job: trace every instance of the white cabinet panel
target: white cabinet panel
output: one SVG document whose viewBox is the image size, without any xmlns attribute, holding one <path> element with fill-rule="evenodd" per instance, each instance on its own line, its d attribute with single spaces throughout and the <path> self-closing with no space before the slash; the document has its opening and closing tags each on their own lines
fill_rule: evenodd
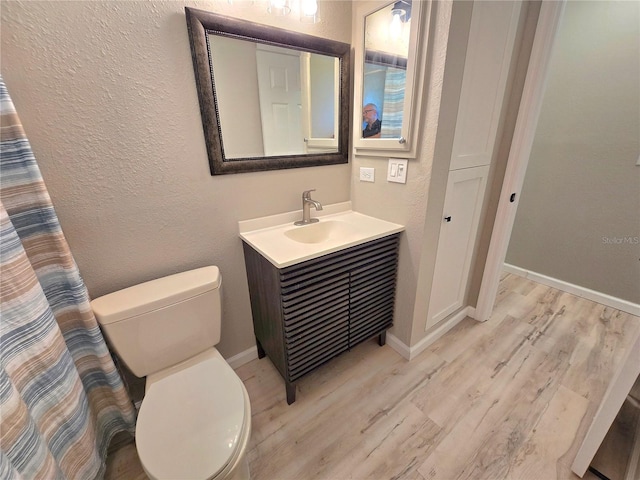
<svg viewBox="0 0 640 480">
<path fill-rule="evenodd" d="M 430 328 L 462 306 L 464 299 L 482 206 L 482 202 L 486 185 L 489 166 L 450 171 L 446 194 L 443 217 L 438 244 L 438 249 L 426 328 Z"/>
<path fill-rule="evenodd" d="M 473 9 L 459 108 L 450 170 L 490 164 L 496 137 L 518 22 L 521 2 L 487 1 L 475 1 Z"/>
</svg>

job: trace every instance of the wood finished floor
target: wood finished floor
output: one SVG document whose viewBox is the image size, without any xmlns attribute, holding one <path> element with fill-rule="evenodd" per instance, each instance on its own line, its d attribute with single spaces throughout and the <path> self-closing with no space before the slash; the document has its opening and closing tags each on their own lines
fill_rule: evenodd
<svg viewBox="0 0 640 480">
<path fill-rule="evenodd" d="M 255 360 L 236 370 L 249 391 L 252 409 L 252 433 L 248 457 L 253 480 L 319 479 L 405 479 L 409 480 L 498 479 L 577 479 L 569 468 L 616 367 L 640 329 L 639 318 L 510 274 L 504 274 L 492 318 L 483 324 L 467 318 L 409 363 L 388 346 L 380 347 L 372 340 L 335 359 L 298 382 L 297 399 L 291 406 L 286 405 L 283 381 L 268 359 Z M 109 457 L 106 478 L 110 480 L 146 480 L 132 444 Z M 589 472 L 584 478 L 596 479 Z"/>
</svg>

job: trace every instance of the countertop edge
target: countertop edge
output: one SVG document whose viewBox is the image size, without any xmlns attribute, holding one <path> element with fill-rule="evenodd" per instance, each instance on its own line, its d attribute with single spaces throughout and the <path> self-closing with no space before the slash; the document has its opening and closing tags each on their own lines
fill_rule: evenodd
<svg viewBox="0 0 640 480">
<path fill-rule="evenodd" d="M 359 245 L 388 236 L 403 232 L 406 228 L 400 224 L 397 228 L 350 242 L 344 244 L 338 245 L 305 255 L 296 259 L 284 262 L 278 262 L 245 237 L 241 235 L 241 239 L 255 250 L 277 268 L 281 269 L 323 256 L 329 254 Z"/>
</svg>

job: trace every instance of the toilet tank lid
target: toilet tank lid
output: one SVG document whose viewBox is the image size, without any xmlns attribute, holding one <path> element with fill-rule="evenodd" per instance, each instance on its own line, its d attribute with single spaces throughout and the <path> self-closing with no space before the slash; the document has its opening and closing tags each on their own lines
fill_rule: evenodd
<svg viewBox="0 0 640 480">
<path fill-rule="evenodd" d="M 91 301 L 91 306 L 98 321 L 101 325 L 107 325 L 171 305 L 214 289 L 220 288 L 221 276 L 217 266 L 208 266 L 156 279 L 102 296 Z"/>
</svg>

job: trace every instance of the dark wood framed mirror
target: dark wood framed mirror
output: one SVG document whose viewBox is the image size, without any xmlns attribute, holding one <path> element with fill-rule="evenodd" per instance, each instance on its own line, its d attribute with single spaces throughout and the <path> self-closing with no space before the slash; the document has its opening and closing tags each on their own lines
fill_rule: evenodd
<svg viewBox="0 0 640 480">
<path fill-rule="evenodd" d="M 350 131 L 350 45 L 344 43 L 267 26 L 191 8 L 185 6 L 186 18 L 206 146 L 212 175 L 249 172 L 347 163 Z"/>
</svg>

